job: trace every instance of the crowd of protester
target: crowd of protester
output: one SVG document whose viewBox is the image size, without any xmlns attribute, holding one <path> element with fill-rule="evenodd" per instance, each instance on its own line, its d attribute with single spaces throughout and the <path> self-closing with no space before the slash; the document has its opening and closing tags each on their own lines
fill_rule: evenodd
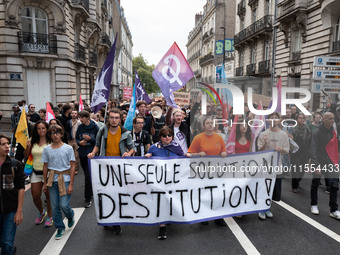
<svg viewBox="0 0 340 255">
<path fill-rule="evenodd" d="M 74 213 L 69 205 L 75 176 L 81 166 L 85 176 L 84 207 L 89 208 L 92 204 L 92 187 L 87 159 L 96 156 L 118 156 L 122 157 L 139 156 L 143 157 L 200 156 L 218 155 L 227 157 L 226 145 L 231 129 L 230 125 L 215 124 L 215 120 L 222 119 L 222 107 L 208 101 L 206 114 L 202 115 L 200 100 L 198 96 L 191 105 L 180 108 L 167 107 L 164 100 L 154 101 L 148 105 L 145 101 L 138 101 L 136 105 L 136 115 L 133 121 L 133 130 L 129 131 L 124 126 L 130 105 L 129 101 L 108 100 L 107 109 L 103 108 L 97 113 L 92 112 L 88 105 L 79 113 L 79 102 L 60 104 L 54 107 L 51 103 L 55 118 L 48 123 L 45 122 L 46 109 L 36 110 L 34 104 L 27 105 L 24 100 L 12 107 L 11 121 L 12 133 L 15 134 L 22 110 L 26 112 L 28 131 L 31 137 L 25 149 L 21 144 L 17 143 L 14 134 L 11 138 L 1 135 L 1 152 L 0 166 L 7 169 L 10 159 L 7 154 L 23 163 L 32 153 L 34 171 L 30 177 L 32 198 L 38 214 L 34 224 L 50 227 L 54 224 L 57 229 L 56 239 L 62 238 L 65 228 L 62 218 L 62 211 L 68 219 L 68 228 L 74 225 Z M 301 193 L 300 182 L 305 174 L 313 174 L 311 185 L 311 213 L 319 215 L 317 194 L 321 176 L 325 177 L 326 192 L 330 194 L 330 216 L 339 220 L 340 216 L 337 203 L 338 176 L 330 176 L 326 170 L 312 171 L 312 165 L 327 166 L 336 164 L 329 156 L 326 145 L 333 139 L 333 130 L 340 138 L 340 108 L 333 104 L 323 111 L 313 113 L 312 119 L 308 118 L 294 106 L 288 107 L 284 117 L 275 111 L 267 117 L 274 123 L 254 139 L 250 126 L 245 121 L 245 125 L 237 125 L 235 149 L 235 154 L 273 149 L 281 152 L 280 164 L 289 167 L 290 173 L 278 172 L 272 200 L 280 201 L 281 193 L 281 181 L 283 177 L 291 176 L 292 193 Z M 14 181 L 17 191 L 21 192 L 23 186 L 22 167 L 17 166 Z M 249 121 L 255 117 L 245 105 L 245 114 L 238 116 L 238 122 L 244 120 Z M 163 240 L 167 238 L 166 225 L 160 225 L 158 239 Z M 115 236 L 122 232 L 121 226 L 115 225 L 104 229 L 111 229 Z M 273 213 L 269 210 L 258 215 L 261 220 L 273 217 Z M 2 247 L 13 251 L 13 240 L 3 242 Z M 22 210 L 22 200 L 10 211 Z M 16 225 L 20 224 L 23 218 L 14 213 Z M 43 208 L 42 192 L 44 192 L 47 204 L 46 209 Z M 224 219 L 215 220 L 216 225 L 225 226 Z M 157 105 L 162 113 L 152 114 L 152 110 Z M 2 208 L 1 215 L 6 215 L 7 211 Z M 13 237 L 16 230 L 10 230 Z M 230 119 L 235 118 L 230 111 Z M 2 204 L 6 198 L 1 197 Z M 280 124 L 286 119 L 285 125 Z"/>
</svg>

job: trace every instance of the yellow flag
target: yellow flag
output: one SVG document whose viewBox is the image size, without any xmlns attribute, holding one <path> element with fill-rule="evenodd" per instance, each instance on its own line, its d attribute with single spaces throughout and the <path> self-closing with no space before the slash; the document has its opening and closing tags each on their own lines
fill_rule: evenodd
<svg viewBox="0 0 340 255">
<path fill-rule="evenodd" d="M 18 143 L 19 143 L 26 149 L 28 138 L 28 130 L 26 116 L 25 109 L 23 109 L 18 123 L 15 135 L 17 142 Z"/>
</svg>

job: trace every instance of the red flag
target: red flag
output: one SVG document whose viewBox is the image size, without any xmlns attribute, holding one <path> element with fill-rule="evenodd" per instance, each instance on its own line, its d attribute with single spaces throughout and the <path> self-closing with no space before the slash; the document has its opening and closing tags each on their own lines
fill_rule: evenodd
<svg viewBox="0 0 340 255">
<path fill-rule="evenodd" d="M 226 148 L 227 154 L 233 154 L 235 153 L 236 135 L 236 127 L 238 120 L 238 115 L 236 115 L 236 117 L 234 119 L 231 131 L 230 132 L 228 139 L 226 143 Z"/>
<path fill-rule="evenodd" d="M 80 93 L 79 104 L 79 112 L 83 110 L 84 110 L 84 106 L 81 95 Z"/>
<path fill-rule="evenodd" d="M 55 115 L 54 115 L 53 111 L 49 102 L 47 102 L 46 105 L 46 121 L 48 124 L 51 119 L 55 119 Z"/>
<path fill-rule="evenodd" d="M 339 164 L 338 146 L 338 143 L 336 134 L 334 130 L 333 131 L 333 137 L 326 146 L 326 151 L 329 157 L 333 163 L 334 164 Z"/>
</svg>

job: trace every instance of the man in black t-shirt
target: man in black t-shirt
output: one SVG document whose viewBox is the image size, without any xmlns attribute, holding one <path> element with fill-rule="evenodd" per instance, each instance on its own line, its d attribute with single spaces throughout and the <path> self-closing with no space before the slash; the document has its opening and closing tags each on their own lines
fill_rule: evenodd
<svg viewBox="0 0 340 255">
<path fill-rule="evenodd" d="M 144 156 L 147 152 L 149 149 L 151 145 L 151 140 L 150 136 L 146 131 L 142 130 L 142 129 L 144 125 L 144 118 L 138 116 L 133 119 L 133 125 L 132 138 L 134 142 L 135 148 L 135 152 L 134 156 Z"/>
</svg>

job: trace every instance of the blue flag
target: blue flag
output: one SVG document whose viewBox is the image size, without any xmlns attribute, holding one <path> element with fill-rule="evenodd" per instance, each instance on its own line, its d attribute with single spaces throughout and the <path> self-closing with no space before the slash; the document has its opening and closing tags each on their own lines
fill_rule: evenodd
<svg viewBox="0 0 340 255">
<path fill-rule="evenodd" d="M 136 101 L 144 100 L 147 104 L 151 103 L 151 101 L 146 92 L 140 80 L 136 69 L 135 71 L 135 76 L 136 92 Z"/>
<path fill-rule="evenodd" d="M 133 120 L 135 116 L 136 104 L 136 86 L 134 83 L 133 94 L 132 92 L 132 97 L 129 109 L 126 120 L 125 121 L 124 126 L 126 129 L 131 131 L 133 128 Z"/>
<path fill-rule="evenodd" d="M 115 40 L 101 70 L 96 80 L 96 82 L 91 101 L 91 110 L 95 113 L 97 112 L 105 105 L 109 98 L 111 84 L 113 67 L 115 54 L 116 44 L 118 33 L 116 33 Z"/>
</svg>

